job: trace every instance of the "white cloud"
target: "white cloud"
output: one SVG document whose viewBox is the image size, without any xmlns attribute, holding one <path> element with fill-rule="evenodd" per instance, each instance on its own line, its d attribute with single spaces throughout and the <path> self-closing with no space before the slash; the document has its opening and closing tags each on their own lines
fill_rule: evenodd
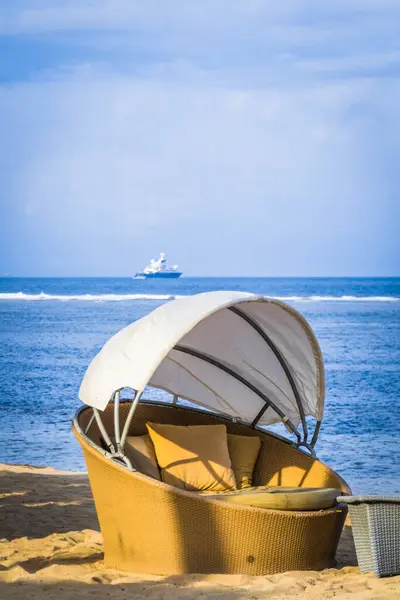
<svg viewBox="0 0 400 600">
<path fill-rule="evenodd" d="M 237 28 L 260 24 L 283 25 L 293 22 L 332 22 L 336 26 L 338 18 L 345 19 L 351 16 L 373 16 L 381 18 L 391 11 L 398 11 L 399 7 L 397 0 L 339 0 L 322 3 L 318 0 L 287 0 L 283 3 L 268 3 L 261 0 L 222 0 L 177 0 L 173 2 L 160 2 L 160 0 L 149 0 L 145 3 L 138 0 L 56 0 L 35 0 L 34 6 L 30 0 L 14 0 L 8 6 L 2 7 L 2 16 L 3 28 L 8 27 L 10 31 L 21 33 L 79 29 L 126 29 L 138 27 L 149 27 L 178 28 L 184 25 L 196 30 L 219 30 L 221 37 L 237 34 Z"/>
<path fill-rule="evenodd" d="M 368 75 L 368 69 L 395 68 L 398 52 L 390 43 L 389 3 L 367 2 L 337 3 L 334 8 L 314 4 L 318 20 L 304 2 L 291 2 L 276 6 L 258 1 L 225 3 L 100 2 L 37 2 L 33 11 L 30 3 L 19 1 L 3 20 L 3 30 L 25 34 L 52 33 L 51 43 L 58 43 L 54 31 L 93 30 L 96 35 L 61 38 L 88 50 L 74 68 L 61 65 L 37 74 L 28 82 L 12 83 L 0 89 L 0 127 L 9 142 L 0 157 L 0 165 L 15 165 L 5 170 L 3 185 L 9 201 L 6 238 L 12 223 L 16 233 L 12 239 L 15 270 L 48 274 L 127 274 L 159 249 L 170 250 L 175 258 L 192 265 L 192 274 L 306 274 L 379 273 L 394 271 L 395 225 L 394 182 L 399 180 L 395 164 L 388 173 L 386 164 L 399 155 L 398 101 L 400 86 L 394 75 Z M 371 50 L 364 40 L 372 33 L 379 39 L 379 45 Z M 96 62 L 87 58 L 104 43 L 106 50 Z M 385 231 L 385 245 L 370 243 Z M 360 16 L 354 27 L 348 20 L 349 13 Z M 350 57 L 348 51 L 352 32 L 356 40 Z M 109 37 L 110 32 L 121 29 L 121 36 Z M 374 30 L 372 17 L 381 19 Z"/>
</svg>

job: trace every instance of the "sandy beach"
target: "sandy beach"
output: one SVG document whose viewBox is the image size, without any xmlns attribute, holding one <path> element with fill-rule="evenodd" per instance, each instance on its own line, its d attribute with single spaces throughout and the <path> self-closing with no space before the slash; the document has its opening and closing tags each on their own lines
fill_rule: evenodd
<svg viewBox="0 0 400 600">
<path fill-rule="evenodd" d="M 106 569 L 103 563 L 102 543 L 87 474 L 57 471 L 50 468 L 36 468 L 28 466 L 0 465 L 0 598 L 20 600 L 25 598 L 70 599 L 83 598 L 100 600 L 111 597 L 116 599 L 129 597 L 168 600 L 174 598 L 222 598 L 229 600 L 267 598 L 290 598 L 315 599 L 323 598 L 391 600 L 400 599 L 400 576 L 378 580 L 372 574 L 360 575 L 354 548 L 350 523 L 346 525 L 339 548 L 336 567 L 322 572 L 295 572 L 259 577 L 216 575 L 196 575 L 174 576 L 137 575 Z"/>
</svg>

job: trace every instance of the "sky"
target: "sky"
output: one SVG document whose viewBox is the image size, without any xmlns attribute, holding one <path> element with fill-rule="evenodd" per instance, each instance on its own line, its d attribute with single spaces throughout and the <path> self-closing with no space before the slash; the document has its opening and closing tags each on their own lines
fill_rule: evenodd
<svg viewBox="0 0 400 600">
<path fill-rule="evenodd" d="M 400 6 L 399 0 L 289 0 L 280 3 L 249 0 L 1 0 L 0 9 L 0 276 L 130 276 L 162 250 L 190 276 L 399 276 L 400 272 Z"/>
</svg>

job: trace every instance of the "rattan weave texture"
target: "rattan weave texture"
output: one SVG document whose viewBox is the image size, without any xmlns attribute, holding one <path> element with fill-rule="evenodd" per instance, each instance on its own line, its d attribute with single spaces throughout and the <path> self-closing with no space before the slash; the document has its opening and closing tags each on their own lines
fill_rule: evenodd
<svg viewBox="0 0 400 600">
<path fill-rule="evenodd" d="M 340 497 L 340 501 L 348 504 L 359 566 L 362 573 L 373 572 L 377 577 L 395 575 L 400 575 L 400 497 L 359 496 L 349 497 Z"/>
<path fill-rule="evenodd" d="M 104 542 L 105 560 L 107 566 L 129 571 L 159 574 L 194 573 L 234 573 L 260 575 L 292 570 L 322 569 L 332 565 L 347 511 L 345 505 L 319 511 L 304 512 L 268 510 L 219 502 L 197 494 L 180 490 L 136 472 L 132 472 L 105 457 L 88 443 L 74 427 L 74 432 L 83 449 Z M 303 453 L 284 441 L 252 429 L 245 425 L 227 421 L 228 432 L 249 435 L 259 435 L 262 441 L 260 456 L 256 464 L 254 481 L 256 485 L 278 485 L 308 487 L 336 487 L 346 494 L 350 492 L 348 486 L 337 474 L 322 463 Z M 146 433 L 145 425 L 147 421 L 178 424 L 205 424 L 225 421 L 217 416 L 180 407 L 140 403 L 130 430 L 130 436 Z M 111 434 L 112 405 L 104 412 L 104 423 Z M 90 409 L 84 409 L 79 416 L 79 425 L 84 428 L 90 417 Z M 99 432 L 95 424 L 89 435 L 95 443 L 99 443 Z M 121 405 L 122 427 L 129 407 L 129 402 Z"/>
</svg>

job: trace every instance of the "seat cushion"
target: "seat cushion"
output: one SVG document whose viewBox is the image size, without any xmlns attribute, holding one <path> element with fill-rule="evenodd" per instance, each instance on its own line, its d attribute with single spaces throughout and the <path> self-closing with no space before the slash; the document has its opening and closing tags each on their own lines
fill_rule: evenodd
<svg viewBox="0 0 400 600">
<path fill-rule="evenodd" d="M 253 487 L 253 488 L 228 492 L 221 494 L 207 494 L 207 498 L 211 498 L 234 504 L 238 504 L 269 509 L 293 511 L 306 511 L 319 510 L 333 507 L 337 503 L 336 498 L 341 494 L 340 490 L 332 488 L 318 488 L 264 487 Z"/>
<path fill-rule="evenodd" d="M 252 478 L 255 465 L 261 446 L 261 442 L 259 436 L 245 436 L 232 434 L 228 434 L 228 448 L 233 471 L 235 476 L 236 484 L 238 489 L 249 488 L 252 486 Z"/>
<path fill-rule="evenodd" d="M 160 481 L 161 481 L 161 477 L 153 444 L 149 435 L 144 435 L 140 436 L 127 436 L 124 451 L 126 456 L 131 462 L 133 468 L 142 473 Z"/>
<path fill-rule="evenodd" d="M 147 423 L 147 428 L 154 445 L 158 464 L 161 469 L 161 477 L 164 482 L 179 488 L 192 491 L 199 490 L 217 491 L 236 490 L 236 484 L 228 449 L 226 425 L 205 425 L 183 426 Z"/>
</svg>

